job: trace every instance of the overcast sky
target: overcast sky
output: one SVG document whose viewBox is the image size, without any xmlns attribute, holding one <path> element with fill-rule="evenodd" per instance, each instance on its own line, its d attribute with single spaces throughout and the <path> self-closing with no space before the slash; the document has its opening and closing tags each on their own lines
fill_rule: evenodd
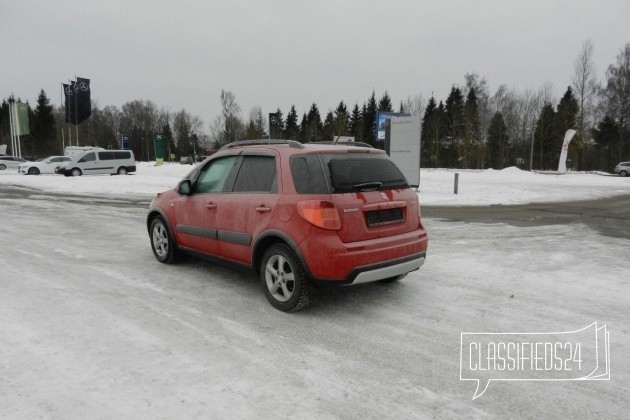
<svg viewBox="0 0 630 420">
<path fill-rule="evenodd" d="M 492 94 L 501 83 L 517 89 L 537 89 L 548 81 L 553 84 L 555 96 L 560 97 L 570 83 L 575 61 L 586 38 L 594 43 L 594 62 L 599 79 L 614 61 L 621 48 L 630 41 L 630 0 L 568 1 L 543 0 L 383 1 L 224 0 L 66 1 L 0 0 L 0 97 L 5 98 L 12 93 L 34 105 L 40 89 L 44 89 L 55 105 L 61 105 L 60 84 L 75 76 L 91 78 L 92 96 L 100 108 L 139 99 L 153 101 L 158 107 L 178 111 L 183 108 L 204 120 L 204 132 L 220 111 L 220 89 L 233 92 L 245 118 L 256 104 L 265 114 L 280 108 L 285 115 L 293 103 L 300 117 L 315 101 L 323 115 L 343 100 L 350 106 L 364 103 L 374 89 L 378 100 L 387 89 L 396 109 L 402 99 L 420 94 L 427 100 L 433 92 L 438 100 L 446 98 L 453 84 L 464 84 L 464 74 L 474 72 L 487 79 Z"/>
</svg>

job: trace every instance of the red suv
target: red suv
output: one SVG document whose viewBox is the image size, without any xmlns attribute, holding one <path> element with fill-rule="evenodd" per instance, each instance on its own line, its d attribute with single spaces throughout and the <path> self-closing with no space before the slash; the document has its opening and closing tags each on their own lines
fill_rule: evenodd
<svg viewBox="0 0 630 420">
<path fill-rule="evenodd" d="M 421 221 L 418 197 L 401 172 L 381 149 L 343 145 L 262 140 L 231 143 L 201 163 L 173 189 L 157 194 L 150 206 L 147 223 L 152 249 L 158 261 L 168 263 L 177 261 L 182 252 L 248 267 L 254 270 L 260 278 L 266 297 L 273 306 L 284 311 L 295 311 L 309 305 L 309 282 L 345 285 L 384 280 L 396 280 L 421 267 L 425 261 L 428 239 Z"/>
</svg>

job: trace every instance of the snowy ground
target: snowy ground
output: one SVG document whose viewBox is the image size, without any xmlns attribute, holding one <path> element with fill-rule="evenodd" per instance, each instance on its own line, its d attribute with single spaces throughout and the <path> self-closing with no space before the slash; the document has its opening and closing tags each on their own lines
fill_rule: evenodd
<svg viewBox="0 0 630 420">
<path fill-rule="evenodd" d="M 584 226 L 572 224 L 535 227 L 457 223 L 425 219 L 431 240 L 426 266 L 395 285 L 373 284 L 318 292 L 310 309 L 290 315 L 272 309 L 252 273 L 235 271 L 194 259 L 174 267 L 157 263 L 151 253 L 142 208 L 91 204 L 38 195 L 29 199 L 1 197 L 0 286 L 0 414 L 8 419 L 161 418 L 506 418 L 626 418 L 630 407 L 630 348 L 628 275 L 630 240 L 602 236 Z M 493 382 L 483 396 L 473 401 L 474 383 L 459 380 L 460 336 L 461 332 L 566 331 L 583 328 L 595 321 L 607 325 L 611 343 L 611 381 Z M 425 204 L 471 204 L 569 200 L 630 193 L 630 179 L 589 174 L 541 175 L 513 170 L 462 172 L 460 196 L 452 198 L 452 171 L 423 171 L 421 198 Z M 0 192 L 16 191 L 14 184 L 67 193 L 131 195 L 149 194 L 173 186 L 190 167 L 171 165 L 160 168 L 140 166 L 137 176 L 72 177 L 0 175 Z"/>
<path fill-rule="evenodd" d="M 463 170 L 425 169 L 421 170 L 420 195 L 422 205 L 473 205 L 522 204 L 536 202 L 563 201 L 590 199 L 626 194 L 630 194 L 630 179 L 603 173 L 575 173 L 559 174 L 532 173 L 512 167 L 500 171 L 490 170 Z M 167 164 L 158 167 L 152 163 L 138 162 L 137 173 L 127 176 L 84 176 L 75 178 L 56 175 L 27 176 L 18 174 L 13 170 L 0 171 L 0 185 L 18 185 L 53 192 L 83 194 L 112 194 L 119 195 L 128 194 L 152 196 L 173 186 L 193 168 L 189 165 Z M 457 195 L 453 194 L 455 172 L 459 173 L 459 190 Z"/>
</svg>

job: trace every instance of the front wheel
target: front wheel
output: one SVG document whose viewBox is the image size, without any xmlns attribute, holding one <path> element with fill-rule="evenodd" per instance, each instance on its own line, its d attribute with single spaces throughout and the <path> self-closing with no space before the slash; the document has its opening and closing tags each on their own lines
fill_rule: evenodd
<svg viewBox="0 0 630 420">
<path fill-rule="evenodd" d="M 6 165 L 2 164 L 0 164 L 0 170 L 4 170 L 6 169 Z"/>
<path fill-rule="evenodd" d="M 151 244 L 154 255 L 159 262 L 166 263 L 173 263 L 177 261 L 179 254 L 174 241 L 166 224 L 161 217 L 156 217 L 152 222 L 150 226 L 150 234 Z"/>
<path fill-rule="evenodd" d="M 72 168 L 71 174 L 73 177 L 77 177 L 82 175 L 81 169 L 75 168 L 73 170 Z"/>
<path fill-rule="evenodd" d="M 283 244 L 277 244 L 270 247 L 265 253 L 262 259 L 260 269 L 260 278 L 265 295 L 271 305 L 280 310 L 286 312 L 291 312 L 299 310 L 309 305 L 310 301 L 308 290 L 308 285 L 306 273 L 301 263 L 290 248 Z"/>
<path fill-rule="evenodd" d="M 624 177 L 628 175 L 629 174 L 625 171 L 623 169 L 620 173 L 620 176 Z"/>
<path fill-rule="evenodd" d="M 30 175 L 39 175 L 40 173 L 39 169 L 34 167 L 30 167 L 32 168 L 29 168 L 28 173 Z"/>
</svg>

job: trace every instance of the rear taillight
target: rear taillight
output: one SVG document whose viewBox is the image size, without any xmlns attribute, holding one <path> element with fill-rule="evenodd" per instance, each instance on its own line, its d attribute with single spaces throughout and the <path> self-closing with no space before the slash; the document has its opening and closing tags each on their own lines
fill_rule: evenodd
<svg viewBox="0 0 630 420">
<path fill-rule="evenodd" d="M 297 203 L 298 214 L 309 223 L 321 228 L 331 230 L 337 230 L 341 229 L 341 222 L 339 214 L 334 204 L 328 201 L 312 200 L 307 201 L 302 201 Z"/>
</svg>

